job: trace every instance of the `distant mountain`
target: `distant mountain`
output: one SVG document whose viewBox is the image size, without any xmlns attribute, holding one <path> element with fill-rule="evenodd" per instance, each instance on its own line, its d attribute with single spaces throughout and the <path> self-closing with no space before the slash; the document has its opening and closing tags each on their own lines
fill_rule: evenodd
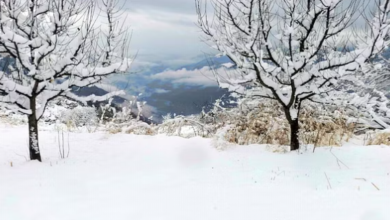
<svg viewBox="0 0 390 220">
<path fill-rule="evenodd" d="M 179 75 L 181 70 L 193 71 L 196 75 L 196 71 L 206 67 L 220 68 L 224 64 L 232 61 L 227 57 L 210 57 L 193 63 L 187 64 L 174 68 L 169 68 L 165 65 L 155 66 L 144 73 L 141 72 L 138 76 L 133 78 L 136 81 L 131 81 L 132 88 L 142 89 L 142 91 L 135 92 L 132 94 L 142 93 L 141 99 L 148 102 L 147 103 L 155 108 L 154 116 L 154 120 L 161 121 L 163 115 L 170 113 L 174 114 L 187 115 L 196 114 L 200 113 L 203 109 L 207 110 L 211 108 L 216 99 L 223 97 L 227 99 L 230 93 L 226 89 L 222 89 L 217 86 L 208 86 L 184 83 L 179 84 L 175 83 L 168 79 L 157 79 L 150 76 L 167 71 L 174 73 L 177 70 Z M 198 74 L 202 74 L 199 70 Z"/>
<path fill-rule="evenodd" d="M 150 123 L 156 123 L 161 122 L 163 116 L 169 113 L 180 115 L 186 115 L 197 114 L 201 112 L 203 108 L 207 110 L 211 108 L 215 100 L 228 95 L 227 91 L 216 86 L 214 87 L 193 86 L 185 85 L 176 86 L 168 82 L 164 82 L 153 80 L 144 80 L 145 86 L 150 94 L 146 95 L 142 94 L 138 99 L 140 101 L 146 101 L 148 105 L 152 106 L 155 109 L 153 113 L 153 121 L 146 118 L 141 118 L 141 120 Z M 76 89 L 72 92 L 80 96 L 88 96 L 93 94 L 101 96 L 107 94 L 108 92 L 95 86 Z M 117 107 L 125 102 L 127 100 L 121 97 L 115 96 L 113 102 L 114 107 Z M 88 105 L 98 106 L 101 104 L 106 104 L 107 100 L 103 102 L 94 102 L 96 103 L 89 102 Z M 142 86 L 142 83 L 136 83 L 133 85 L 134 81 L 130 81 L 129 84 L 133 87 Z M 162 93 L 152 92 L 157 88 L 167 91 Z M 137 93 L 133 95 L 137 95 Z"/>
<path fill-rule="evenodd" d="M 200 69 L 206 66 L 210 66 L 214 68 L 218 68 L 222 67 L 222 64 L 228 63 L 232 63 L 232 62 L 228 57 L 224 56 L 220 57 L 214 57 L 206 58 L 198 62 L 191 64 L 184 65 L 176 69 L 182 69 L 193 70 Z"/>
<path fill-rule="evenodd" d="M 134 95 L 143 94 L 137 98 L 141 101 L 147 101 L 147 104 L 155 108 L 153 113 L 155 122 L 161 121 L 163 115 L 170 113 L 184 115 L 199 114 L 203 109 L 207 110 L 211 108 L 216 99 L 223 97 L 225 100 L 229 100 L 229 92 L 216 86 L 208 86 L 184 84 L 176 84 L 168 80 L 155 79 L 151 76 L 167 71 L 178 71 L 184 69 L 194 71 L 210 66 L 216 69 L 222 67 L 222 64 L 233 62 L 228 57 L 224 56 L 220 57 L 212 57 L 201 60 L 196 60 L 194 63 L 184 64 L 177 67 L 171 67 L 163 63 L 157 64 L 147 67 L 142 67 L 135 70 L 136 74 L 130 74 L 126 76 L 120 81 L 114 84 L 121 89 L 125 89 L 129 95 Z M 105 95 L 102 89 L 90 87 L 78 92 L 82 95 L 94 94 Z M 388 49 L 382 54 L 386 59 L 390 59 L 390 49 Z M 114 100 L 115 103 L 120 104 L 124 102 L 124 98 L 116 97 Z"/>
<path fill-rule="evenodd" d="M 103 96 L 109 93 L 109 92 L 95 86 L 90 86 L 92 87 L 76 88 L 72 90 L 74 91 L 71 91 L 79 96 L 85 97 L 93 94 L 99 96 Z M 117 96 L 114 96 L 113 98 L 113 102 L 117 104 L 121 104 L 125 102 L 126 100 L 125 98 Z"/>
<path fill-rule="evenodd" d="M 190 87 L 181 87 L 175 88 L 166 93 L 156 93 L 147 98 L 148 104 L 153 106 L 157 108 L 160 115 L 165 115 L 169 113 L 180 115 L 186 115 L 197 114 L 201 112 L 204 107 L 206 111 L 213 107 L 215 100 L 228 95 L 227 91 L 218 87 L 207 87 L 194 86 Z"/>
<path fill-rule="evenodd" d="M 213 86 L 208 85 L 183 83 L 176 83 L 169 79 L 157 78 L 152 76 L 168 71 L 173 74 L 176 71 L 184 70 L 193 71 L 195 75 L 203 72 L 195 73 L 204 67 L 220 68 L 224 64 L 232 61 L 227 57 L 223 56 L 221 57 L 215 57 L 205 58 L 201 60 L 195 58 L 193 63 L 179 65 L 175 67 L 162 63 L 144 66 L 137 64 L 136 68 L 131 70 L 132 74 L 123 75 L 123 77 L 112 80 L 115 86 L 126 91 L 130 95 L 139 96 L 137 100 L 146 101 L 148 105 L 152 106 L 154 110 L 153 115 L 155 121 L 161 121 L 163 115 L 170 113 L 174 113 L 178 114 L 187 115 L 200 113 L 205 106 L 206 110 L 215 100 L 224 96 L 225 98 L 229 96 L 228 90 L 220 89 L 217 85 Z"/>
</svg>

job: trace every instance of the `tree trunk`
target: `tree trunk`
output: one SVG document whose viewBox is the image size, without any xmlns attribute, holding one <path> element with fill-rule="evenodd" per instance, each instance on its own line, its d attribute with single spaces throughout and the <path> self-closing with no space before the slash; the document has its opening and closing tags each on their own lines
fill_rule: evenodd
<svg viewBox="0 0 390 220">
<path fill-rule="evenodd" d="M 33 160 L 37 160 L 41 162 L 42 161 L 41 158 L 39 147 L 38 136 L 38 121 L 36 117 L 35 103 L 31 105 L 35 107 L 30 110 L 32 110 L 32 114 L 28 116 L 28 120 L 29 138 L 29 147 L 30 159 Z"/>
<path fill-rule="evenodd" d="M 298 133 L 299 135 L 299 110 L 300 106 L 299 105 L 297 116 L 296 114 L 296 118 L 292 118 L 291 115 L 290 109 L 288 108 L 284 108 L 284 110 L 286 118 L 287 119 L 290 126 L 290 149 L 291 151 L 298 150 L 300 147 Z"/>
<path fill-rule="evenodd" d="M 298 134 L 299 130 L 299 121 L 300 120 L 297 119 L 289 121 L 290 127 L 290 149 L 291 151 L 298 150 L 299 150 L 300 145 L 299 142 Z"/>
</svg>

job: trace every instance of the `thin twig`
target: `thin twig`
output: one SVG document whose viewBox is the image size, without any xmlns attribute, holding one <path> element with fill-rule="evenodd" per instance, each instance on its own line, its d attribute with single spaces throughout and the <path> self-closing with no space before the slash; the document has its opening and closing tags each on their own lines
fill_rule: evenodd
<svg viewBox="0 0 390 220">
<path fill-rule="evenodd" d="M 61 147 L 61 143 L 59 142 L 61 142 L 60 137 L 60 130 L 58 130 L 58 144 L 60 156 L 60 158 L 63 158 L 62 153 Z"/>
<path fill-rule="evenodd" d="M 29 160 L 23 155 L 22 155 L 15 153 L 15 155 L 25 158 L 26 162 L 27 161 Z"/>
<path fill-rule="evenodd" d="M 332 189 L 329 179 L 325 171 L 324 173 L 326 178 L 329 186 L 330 188 L 331 189 Z"/>
<path fill-rule="evenodd" d="M 69 157 L 70 149 L 70 142 L 69 144 L 70 140 L 69 135 L 70 137 L 69 131 L 68 133 L 68 146 L 67 159 Z"/>
<path fill-rule="evenodd" d="M 330 152 L 336 159 L 338 163 L 339 163 L 343 164 L 346 168 L 350 169 L 347 165 L 340 160 L 333 152 Z M 341 167 L 340 168 L 341 170 Z"/>
<path fill-rule="evenodd" d="M 318 143 L 320 133 L 320 129 L 319 128 L 317 135 L 313 150 L 313 154 L 314 153 Z"/>
<path fill-rule="evenodd" d="M 371 183 L 379 192 L 380 190 L 372 181 Z"/>
<path fill-rule="evenodd" d="M 65 144 L 64 139 L 64 133 L 62 129 L 62 149 L 63 153 L 62 154 L 64 159 L 65 157 L 65 147 L 64 142 Z"/>
</svg>

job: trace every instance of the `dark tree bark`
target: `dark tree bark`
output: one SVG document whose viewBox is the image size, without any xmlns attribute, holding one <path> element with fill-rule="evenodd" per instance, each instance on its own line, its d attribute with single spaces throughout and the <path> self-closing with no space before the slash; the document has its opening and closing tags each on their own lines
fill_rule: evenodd
<svg viewBox="0 0 390 220">
<path fill-rule="evenodd" d="M 288 108 L 286 108 L 284 109 L 285 115 L 287 119 L 290 126 L 290 151 L 299 150 L 300 146 L 299 139 L 298 133 L 299 135 L 299 115 L 300 105 L 298 105 L 298 111 L 297 118 L 292 118 L 290 113 L 290 109 Z"/>
<path fill-rule="evenodd" d="M 290 128 L 290 149 L 291 151 L 298 150 L 299 150 L 300 146 L 298 134 L 299 130 L 299 123 L 298 119 L 290 121 L 289 120 Z"/>
<path fill-rule="evenodd" d="M 36 117 L 36 99 L 34 96 L 30 101 L 31 108 L 32 114 L 31 113 L 28 117 L 29 140 L 29 149 L 30 159 L 33 160 L 37 160 L 41 162 L 41 156 L 39 147 L 38 134 L 38 120 Z"/>
</svg>

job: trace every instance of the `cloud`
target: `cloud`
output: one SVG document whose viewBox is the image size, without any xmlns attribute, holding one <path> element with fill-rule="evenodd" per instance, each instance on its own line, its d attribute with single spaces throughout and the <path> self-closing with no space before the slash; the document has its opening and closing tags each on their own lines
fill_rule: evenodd
<svg viewBox="0 0 390 220">
<path fill-rule="evenodd" d="M 168 70 L 151 76 L 152 79 L 157 79 L 165 81 L 169 81 L 173 84 L 177 84 L 198 85 L 208 87 L 213 86 L 217 86 L 217 82 L 214 76 L 214 72 L 208 67 L 202 67 L 204 68 L 193 70 L 182 69 L 178 70 Z"/>
<path fill-rule="evenodd" d="M 154 92 L 160 94 L 171 92 L 169 90 L 158 88 L 159 89 L 155 89 Z"/>
<path fill-rule="evenodd" d="M 119 0 L 124 4 L 121 9 L 127 17 L 126 24 L 130 25 L 133 32 L 132 44 L 131 47 L 133 54 L 137 54 L 137 60 L 142 61 L 172 63 L 179 63 L 178 59 L 183 60 L 188 60 L 202 53 L 216 52 L 200 40 L 202 33 L 196 25 L 197 19 L 194 0 Z M 364 1 L 359 10 L 366 12 L 370 11 L 378 0 Z M 366 22 L 360 17 L 356 22 L 357 26 L 361 26 Z M 351 2 L 356 0 L 344 0 L 345 7 Z M 280 2 L 280 0 L 275 1 Z"/>
<path fill-rule="evenodd" d="M 161 0 L 157 1 L 149 0 L 145 2 L 141 1 L 130 2 L 127 7 L 128 9 L 123 11 L 123 17 L 126 17 L 125 24 L 129 26 L 132 31 L 132 35 L 131 48 L 132 54 L 137 54 L 137 59 L 143 61 L 156 62 L 160 61 L 169 62 L 175 61 L 178 57 L 182 60 L 187 60 L 205 52 L 210 52 L 213 50 L 200 40 L 200 29 L 196 26 L 197 16 L 194 9 L 191 13 L 187 7 L 191 8 L 195 7 L 192 0 L 178 1 L 164 1 L 161 5 Z M 169 9 L 174 8 L 175 10 Z M 173 7 L 168 7 L 170 5 Z"/>
<path fill-rule="evenodd" d="M 127 7 L 131 8 L 152 9 L 177 13 L 184 13 L 188 14 L 190 13 L 194 14 L 195 12 L 194 4 L 194 0 L 142 0 L 130 0 L 132 1 L 127 1 Z"/>
<path fill-rule="evenodd" d="M 111 92 L 120 91 L 120 89 L 110 83 L 109 84 L 103 83 L 97 83 L 99 84 L 95 84 L 95 86 L 108 92 Z"/>
</svg>

